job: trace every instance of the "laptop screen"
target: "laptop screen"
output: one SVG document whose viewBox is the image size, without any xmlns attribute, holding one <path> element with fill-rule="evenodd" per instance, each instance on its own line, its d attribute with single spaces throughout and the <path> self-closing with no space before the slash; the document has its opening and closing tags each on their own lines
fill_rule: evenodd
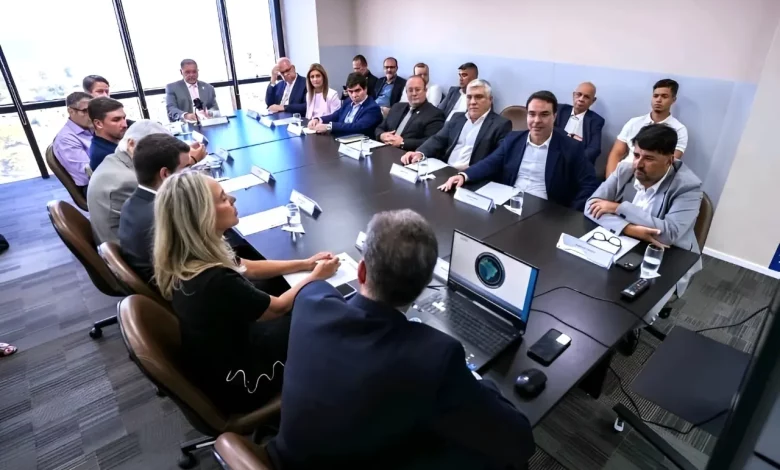
<svg viewBox="0 0 780 470">
<path fill-rule="evenodd" d="M 538 273 L 538 269 L 494 249 L 458 231 L 454 231 L 452 254 L 450 262 L 449 281 L 483 298 L 505 312 L 521 320 L 523 324 L 527 323 Z"/>
</svg>

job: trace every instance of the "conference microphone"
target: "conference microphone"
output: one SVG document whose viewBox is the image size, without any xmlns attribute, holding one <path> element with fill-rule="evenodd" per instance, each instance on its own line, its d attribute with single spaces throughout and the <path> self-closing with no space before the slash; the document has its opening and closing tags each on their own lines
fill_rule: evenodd
<svg viewBox="0 0 780 470">
<path fill-rule="evenodd" d="M 204 106 L 202 101 L 200 98 L 196 98 L 193 100 L 194 106 L 195 108 L 201 111 L 204 111 Z"/>
</svg>

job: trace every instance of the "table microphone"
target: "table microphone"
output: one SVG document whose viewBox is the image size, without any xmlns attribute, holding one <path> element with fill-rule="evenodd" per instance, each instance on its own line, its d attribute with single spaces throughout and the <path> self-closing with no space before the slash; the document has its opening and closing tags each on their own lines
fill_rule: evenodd
<svg viewBox="0 0 780 470">
<path fill-rule="evenodd" d="M 201 111 L 205 113 L 204 108 L 203 101 L 199 98 L 194 98 L 193 102 L 195 109 Z M 200 124 L 199 117 L 197 111 L 194 114 L 196 115 L 196 119 Z"/>
</svg>

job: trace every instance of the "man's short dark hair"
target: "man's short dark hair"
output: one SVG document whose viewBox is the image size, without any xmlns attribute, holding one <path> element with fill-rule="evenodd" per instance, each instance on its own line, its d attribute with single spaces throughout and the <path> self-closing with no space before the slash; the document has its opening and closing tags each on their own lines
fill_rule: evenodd
<svg viewBox="0 0 780 470">
<path fill-rule="evenodd" d="M 396 63 L 396 67 L 398 66 L 398 62 L 396 58 L 392 57 L 386 57 L 388 58 L 384 59 L 383 63 L 389 60 L 391 60 Z"/>
<path fill-rule="evenodd" d="M 190 147 L 182 141 L 168 134 L 157 133 L 145 136 L 136 144 L 133 156 L 133 163 L 138 183 L 148 187 L 154 185 L 161 169 L 166 168 L 173 173 L 179 166 L 181 153 L 189 153 Z"/>
<path fill-rule="evenodd" d="M 458 70 L 464 70 L 471 69 L 475 70 L 475 73 L 478 77 L 479 71 L 477 65 L 471 62 L 467 62 L 458 67 Z"/>
<path fill-rule="evenodd" d="M 79 91 L 69 94 L 66 98 L 66 105 L 68 108 L 72 108 L 79 102 L 84 99 L 91 100 L 92 96 L 88 93 Z"/>
<path fill-rule="evenodd" d="M 180 69 L 182 69 L 187 65 L 195 65 L 197 68 L 197 64 L 194 60 L 190 59 L 185 59 L 181 61 L 180 65 Z"/>
<path fill-rule="evenodd" d="M 679 83 L 672 79 L 661 79 L 654 84 L 653 89 L 654 90 L 658 88 L 668 88 L 672 91 L 672 96 L 676 97 L 679 89 Z"/>
<path fill-rule="evenodd" d="M 643 150 L 659 153 L 663 155 L 673 155 L 676 149 L 678 138 L 677 132 L 667 124 L 655 123 L 643 127 L 632 140 L 633 145 Z"/>
<path fill-rule="evenodd" d="M 123 104 L 117 100 L 107 97 L 99 97 L 90 100 L 88 107 L 88 111 L 90 120 L 97 120 L 101 121 L 104 120 L 107 114 L 113 111 L 123 108 Z"/>
<path fill-rule="evenodd" d="M 367 66 L 367 62 L 366 57 L 361 54 L 359 54 L 355 56 L 352 61 L 354 62 L 357 61 L 362 65 Z"/>
<path fill-rule="evenodd" d="M 356 72 L 353 72 L 348 75 L 346 83 L 347 89 L 352 88 L 358 85 L 365 89 L 367 88 L 367 78 L 361 74 Z"/>
<path fill-rule="evenodd" d="M 107 79 L 99 75 L 88 75 L 83 79 L 82 84 L 83 90 L 88 93 L 91 93 L 93 88 L 96 83 L 103 83 L 107 86 L 111 86 L 110 85 Z"/>
<path fill-rule="evenodd" d="M 534 93 L 529 97 L 526 104 L 526 109 L 531 101 L 535 99 L 541 100 L 552 104 L 552 109 L 554 114 L 557 113 L 558 104 L 557 99 L 553 93 L 549 91 L 543 90 Z"/>
<path fill-rule="evenodd" d="M 368 227 L 364 253 L 364 260 L 367 270 L 366 287 L 376 300 L 397 307 L 410 304 L 416 299 L 430 281 L 438 254 L 438 245 L 433 229 L 421 215 L 409 209 L 377 213 L 371 220 Z"/>
</svg>

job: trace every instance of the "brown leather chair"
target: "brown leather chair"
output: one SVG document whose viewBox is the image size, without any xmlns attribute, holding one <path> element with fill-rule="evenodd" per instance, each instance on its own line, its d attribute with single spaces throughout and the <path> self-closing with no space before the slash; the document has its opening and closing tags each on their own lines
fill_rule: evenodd
<svg viewBox="0 0 780 470">
<path fill-rule="evenodd" d="M 118 297 L 124 297 L 126 293 L 108 267 L 98 254 L 91 227 L 90 221 L 74 207 L 63 201 L 54 201 L 48 202 L 47 207 L 50 219 L 58 235 L 66 246 L 85 268 L 92 282 L 99 291 L 106 295 Z M 116 316 L 112 316 L 103 320 L 96 322 L 90 332 L 90 336 L 94 339 L 102 337 L 102 328 L 117 322 Z"/>
<path fill-rule="evenodd" d="M 513 105 L 507 107 L 500 113 L 504 118 L 509 119 L 512 123 L 512 131 L 522 131 L 528 129 L 527 122 L 527 108 L 524 106 Z"/>
<path fill-rule="evenodd" d="M 169 301 L 165 300 L 158 292 L 142 280 L 124 260 L 122 257 L 120 248 L 115 242 L 104 242 L 98 248 L 98 252 L 102 258 L 124 289 L 129 294 L 137 294 L 145 296 L 157 302 L 162 306 L 172 311 L 172 308 Z"/>
<path fill-rule="evenodd" d="M 192 452 L 213 443 L 218 435 L 229 432 L 245 435 L 253 433 L 256 442 L 264 435 L 260 433 L 278 424 L 281 406 L 281 398 L 277 397 L 263 407 L 250 413 L 227 415 L 221 412 L 205 394 L 189 381 L 181 371 L 180 358 L 180 331 L 177 317 L 154 301 L 141 295 L 131 295 L 120 302 L 118 306 L 119 326 L 130 356 L 144 374 L 159 390 L 172 399 L 181 410 L 191 425 L 206 437 L 182 443 L 179 467 L 187 469 L 196 465 L 197 461 Z"/>
<path fill-rule="evenodd" d="M 273 470 L 272 465 L 264 447 L 253 443 L 247 439 L 234 433 L 229 432 L 220 435 L 216 441 L 214 447 L 214 456 L 224 469 L 229 470 Z"/>
<path fill-rule="evenodd" d="M 88 207 L 86 198 L 76 184 L 71 176 L 55 156 L 53 150 L 53 144 L 47 148 L 45 154 L 46 162 L 51 170 L 57 177 L 69 193 L 76 205 L 81 209 L 88 212 Z"/>
<path fill-rule="evenodd" d="M 706 242 L 714 215 L 714 211 L 711 199 L 707 195 L 706 193 L 703 193 L 699 214 L 694 227 L 694 231 L 700 250 L 703 250 Z"/>
</svg>

